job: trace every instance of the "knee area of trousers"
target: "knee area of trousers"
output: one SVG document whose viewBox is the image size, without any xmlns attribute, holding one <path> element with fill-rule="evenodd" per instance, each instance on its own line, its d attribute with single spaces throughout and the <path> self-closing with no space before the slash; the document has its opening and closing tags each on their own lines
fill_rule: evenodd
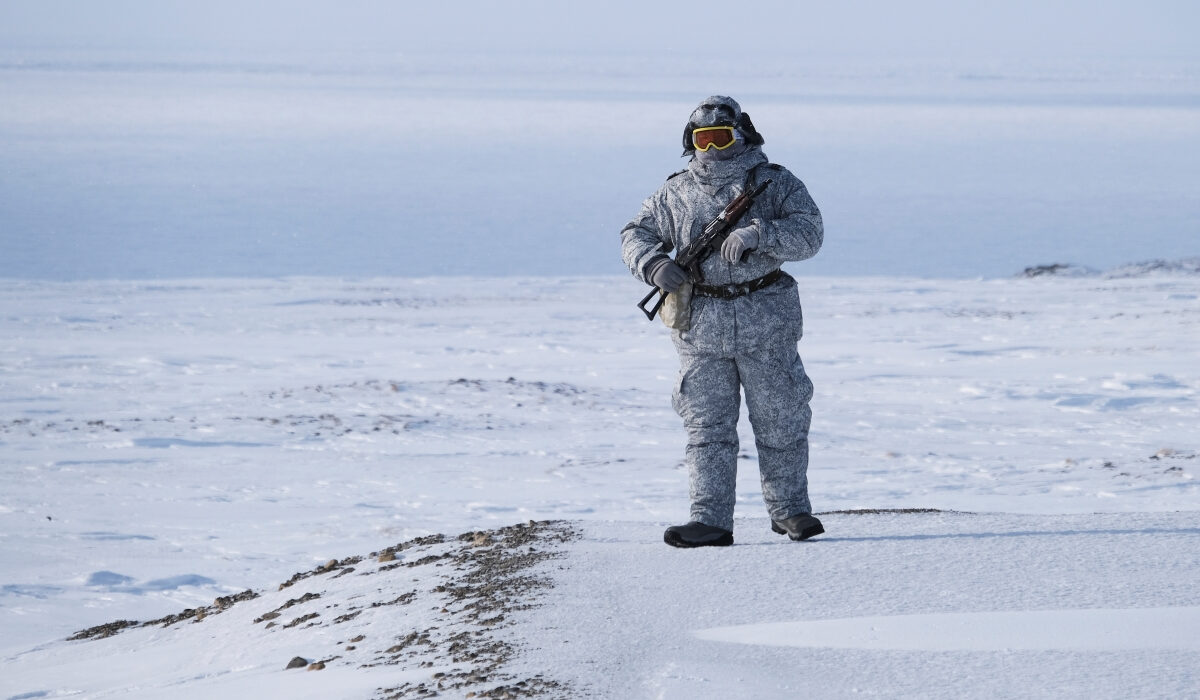
<svg viewBox="0 0 1200 700">
<path fill-rule="evenodd" d="M 787 449 L 797 443 L 807 440 L 812 413 L 807 404 L 801 404 L 790 411 L 784 411 L 771 415 L 769 419 L 765 420 L 761 416 L 752 416 L 752 423 L 756 443 L 777 449 Z"/>
<path fill-rule="evenodd" d="M 808 441 L 807 432 L 794 433 L 764 436 L 755 435 L 755 443 L 760 455 L 768 453 L 787 453 L 806 448 Z"/>
<path fill-rule="evenodd" d="M 709 445 L 732 445 L 736 447 L 739 441 L 736 424 L 718 424 L 714 425 L 687 426 L 688 445 L 694 447 Z"/>
</svg>

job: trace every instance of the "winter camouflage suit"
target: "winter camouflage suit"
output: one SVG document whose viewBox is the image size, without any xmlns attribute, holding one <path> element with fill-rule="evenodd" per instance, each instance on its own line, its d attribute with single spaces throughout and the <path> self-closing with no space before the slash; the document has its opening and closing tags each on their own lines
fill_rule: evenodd
<svg viewBox="0 0 1200 700">
<path fill-rule="evenodd" d="M 795 280 L 786 274 L 769 286 L 734 299 L 699 296 L 691 300 L 690 330 L 672 331 L 681 366 L 672 400 L 687 429 L 686 459 L 690 475 L 691 520 L 732 531 L 738 449 L 739 387 L 744 391 L 758 452 L 762 491 L 771 518 L 776 521 L 811 511 L 807 487 L 809 404 L 813 391 L 796 348 L 802 333 L 802 312 Z M 784 167 L 770 164 L 758 145 L 740 143 L 737 154 L 713 163 L 693 156 L 686 170 L 673 176 L 643 203 L 640 213 L 621 231 L 623 259 L 635 276 L 649 283 L 650 269 L 669 251 L 685 246 L 740 193 L 770 178 L 772 183 L 739 222 L 737 228 L 752 227 L 759 243 L 743 260 L 732 264 L 719 254 L 712 255 L 701 265 L 704 285 L 735 285 L 760 278 L 779 269 L 783 262 L 808 259 L 817 253 L 823 241 L 822 218 L 804 184 Z M 709 126 L 742 111 L 730 97 L 708 97 L 692 115 L 688 126 Z M 690 128 L 685 133 L 685 148 L 690 147 Z"/>
</svg>

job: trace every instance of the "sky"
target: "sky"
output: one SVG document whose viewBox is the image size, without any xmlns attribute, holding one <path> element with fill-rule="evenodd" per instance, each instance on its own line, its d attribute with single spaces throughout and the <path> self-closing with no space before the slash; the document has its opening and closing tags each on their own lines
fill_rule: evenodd
<svg viewBox="0 0 1200 700">
<path fill-rule="evenodd" d="M 431 3 L 343 0 L 339 2 L 262 0 L 256 1 L 117 0 L 101 3 L 80 0 L 6 0 L 0 3 L 0 41 L 9 46 L 43 45 L 124 48 L 232 48 L 493 51 L 688 51 L 715 40 L 752 44 L 756 50 L 833 55 L 864 54 L 1006 59 L 1021 57 L 1071 57 L 1082 60 L 1105 57 L 1196 58 L 1200 53 L 1194 38 L 1200 25 L 1200 5 L 1184 0 L 1153 0 L 1140 2 L 1015 0 L 1001 3 L 967 3 L 950 0 L 815 2 L 761 1 L 740 9 L 725 2 L 651 3 L 640 2 L 568 3 L 545 0 L 505 3 L 453 0 Z"/>
</svg>

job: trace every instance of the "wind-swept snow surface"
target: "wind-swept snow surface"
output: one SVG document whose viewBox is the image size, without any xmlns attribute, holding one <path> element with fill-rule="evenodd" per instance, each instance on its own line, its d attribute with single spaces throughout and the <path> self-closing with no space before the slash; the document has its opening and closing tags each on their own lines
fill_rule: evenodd
<svg viewBox="0 0 1200 700">
<path fill-rule="evenodd" d="M 807 332 L 800 349 L 815 384 L 811 489 L 817 511 L 934 508 L 959 513 L 829 514 L 822 540 L 794 545 L 768 532 L 758 488 L 753 442 L 744 423 L 735 548 L 681 553 L 661 544 L 662 528 L 687 514 L 682 431 L 668 399 L 677 364 L 666 331 L 633 308 L 646 289 L 629 278 L 503 279 L 232 280 L 140 283 L 0 282 L 0 658 L 16 671 L 0 674 L 0 697 L 153 697 L 172 682 L 172 694 L 200 696 L 220 674 L 231 697 L 290 693 L 276 651 L 242 677 L 229 650 L 239 612 L 287 603 L 268 595 L 292 574 L 438 532 L 447 536 L 536 520 L 573 520 L 582 537 L 536 571 L 557 584 L 536 594 L 541 607 L 509 615 L 499 633 L 522 650 L 505 663 L 514 678 L 542 677 L 602 697 L 773 697 L 787 690 L 820 697 L 872 694 L 983 698 L 1021 691 L 1034 696 L 1138 697 L 1195 695 L 1197 654 L 1186 624 L 1200 604 L 1196 425 L 1200 424 L 1200 278 L 1163 273 L 1129 278 L 1071 277 L 977 281 L 886 278 L 800 278 Z M 76 631 L 119 620 L 154 620 L 249 591 L 260 594 L 201 624 L 130 630 L 107 640 L 62 642 Z M 1042 636 L 1043 649 L 1024 630 L 1075 618 L 1086 629 L 1129 628 L 1119 650 L 1081 650 L 1067 631 Z M 912 630 L 912 647 L 850 643 L 871 620 Z M 154 676 L 138 687 L 111 682 L 125 664 L 152 669 L 196 668 L 195 675 Z M 945 623 L 996 628 L 996 649 L 981 649 L 944 631 Z M 346 698 L 400 687 L 407 679 L 361 687 L 349 660 L 321 671 L 349 676 Z M 394 636 L 411 620 L 370 617 L 355 622 Z M 391 599 L 436 585 L 433 573 L 410 586 L 381 586 Z M 316 627 L 296 629 L 301 647 L 321 641 Z M 790 625 L 819 645 L 793 645 Z M 431 668 L 416 666 L 416 683 L 434 682 Z M 330 599 L 349 600 L 351 589 L 329 588 Z M 1169 614 L 1159 645 L 1149 631 Z"/>
<path fill-rule="evenodd" d="M 776 623 L 764 623 L 703 630 L 696 634 L 702 639 L 786 647 L 958 651 L 1053 650 L 1076 651 L 1119 651 L 1137 649 L 1177 649 L 1200 652 L 1200 607 L 1163 607 L 1158 608 L 1109 609 L 1027 610 L 1008 612 L 915 614 Z M 1141 534 L 1135 530 L 1124 534 Z"/>
<path fill-rule="evenodd" d="M 645 523 L 589 522 L 545 608 L 530 624 L 545 651 L 529 660 L 562 669 L 560 676 L 603 697 L 687 698 L 894 697 L 929 698 L 1178 698 L 1200 693 L 1200 583 L 1200 517 L 1190 512 L 1054 516 L 951 513 L 843 513 L 823 516 L 829 534 L 805 543 L 792 543 L 770 532 L 766 518 L 739 520 L 733 548 L 686 551 L 670 550 L 654 539 L 660 530 Z"/>
<path fill-rule="evenodd" d="M 659 524 L 603 521 L 586 522 L 580 534 L 564 523 L 532 523 L 453 537 L 429 536 L 296 574 L 276 590 L 249 592 L 160 620 L 100 626 L 74 635 L 82 641 L 51 643 L 7 658 L 5 681 L 15 688 L 41 688 L 11 697 L 55 697 L 65 693 L 110 698 L 205 697 L 387 698 L 450 697 L 610 697 L 717 698 L 830 697 L 1191 697 L 1200 687 L 1200 609 L 1195 605 L 1200 564 L 1200 525 L 1194 512 L 1046 516 L 925 512 L 850 511 L 823 515 L 833 534 L 798 545 L 771 533 L 765 518 L 740 519 L 738 545 L 728 549 L 679 551 L 658 542 Z"/>
</svg>

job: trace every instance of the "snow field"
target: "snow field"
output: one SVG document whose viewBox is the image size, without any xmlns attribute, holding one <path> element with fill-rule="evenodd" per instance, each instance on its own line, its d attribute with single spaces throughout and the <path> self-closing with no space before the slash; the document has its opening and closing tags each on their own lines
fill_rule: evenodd
<svg viewBox="0 0 1200 700">
<path fill-rule="evenodd" d="M 660 543 L 662 527 L 687 515 L 683 435 L 668 398 L 677 365 L 663 326 L 646 322 L 634 306 L 645 288 L 628 277 L 204 280 L 152 282 L 0 282 L 0 629 L 0 658 L 23 661 L 30 677 L 51 678 L 61 639 L 78 630 L 119 619 L 146 620 L 213 603 L 214 598 L 273 586 L 294 572 L 413 537 L 551 518 L 583 522 L 541 614 L 533 611 L 505 631 L 531 651 L 513 663 L 604 696 L 621 687 L 641 697 L 719 697 L 738 687 L 767 698 L 780 689 L 917 695 L 931 677 L 945 697 L 991 697 L 1019 687 L 1047 696 L 1157 696 L 1194 687 L 1195 648 L 991 651 L 842 648 L 852 632 L 831 633 L 821 648 L 768 647 L 789 631 L 756 626 L 911 615 L 896 624 L 935 625 L 942 615 L 1010 614 L 996 624 L 1008 630 L 1046 622 L 1037 615 L 1089 608 L 1101 624 L 1125 624 L 1115 611 L 1175 608 L 1183 621 L 1196 605 L 1197 332 L 1200 282 L 1190 276 L 1156 275 L 1124 279 L 1092 277 L 989 280 L 800 277 L 807 331 L 799 349 L 816 386 L 810 479 L 816 509 L 937 508 L 984 515 L 827 516 L 827 537 L 788 549 L 765 528 L 749 427 L 743 420 L 737 546 L 724 552 L 674 553 Z M 60 686 L 121 695 L 121 684 L 73 665 Z M 157 678 L 199 695 L 234 663 L 218 655 L 200 680 Z M 142 652 L 105 640 L 72 646 L 103 658 L 142 659 Z M 41 691 L 49 685 L 0 683 L 0 698 Z M 697 651 L 720 661 L 714 671 L 690 666 Z M 693 632 L 750 625 L 739 632 L 705 632 L 729 641 L 701 641 Z M 254 679 L 273 684 L 273 658 Z M 797 576 L 817 586 L 785 594 Z M 1153 625 L 1161 613 L 1147 612 L 1133 625 Z M 1004 669 L 1031 669 L 1021 682 Z M 591 651 L 554 652 L 575 643 Z"/>
</svg>

